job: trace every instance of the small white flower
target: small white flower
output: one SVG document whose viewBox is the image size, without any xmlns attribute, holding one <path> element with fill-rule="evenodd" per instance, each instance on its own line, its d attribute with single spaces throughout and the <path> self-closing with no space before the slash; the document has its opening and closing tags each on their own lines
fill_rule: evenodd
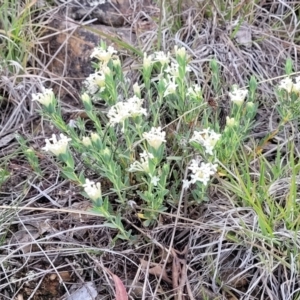
<svg viewBox="0 0 300 300">
<path fill-rule="evenodd" d="M 182 180 L 183 186 L 182 184 L 182 189 L 186 190 L 187 189 L 190 187 L 191 182 L 188 180 Z"/>
<path fill-rule="evenodd" d="M 140 153 L 140 157 L 145 160 L 152 159 L 154 158 L 154 155 L 151 153 L 146 151 L 142 151 L 144 152 Z"/>
<path fill-rule="evenodd" d="M 100 151 L 101 155 L 105 157 L 111 157 L 111 150 L 107 147 L 106 147 Z"/>
<path fill-rule="evenodd" d="M 137 82 L 134 84 L 133 85 L 133 90 L 135 95 L 139 97 L 141 95 L 141 91 L 140 87 Z"/>
<path fill-rule="evenodd" d="M 153 159 L 154 157 L 152 153 L 145 151 L 143 151 L 140 155 L 140 161 L 134 161 L 130 166 L 128 170 L 130 172 L 139 172 L 139 171 L 148 173 L 149 171 L 149 159 Z"/>
<path fill-rule="evenodd" d="M 210 176 L 214 174 L 217 170 L 217 166 L 216 164 L 206 163 L 202 162 L 199 168 L 199 164 L 197 160 L 192 160 L 191 165 L 189 168 L 192 172 L 191 179 L 190 183 L 194 183 L 198 181 L 202 182 L 205 185 L 205 187 L 210 179 Z"/>
<path fill-rule="evenodd" d="M 99 182 L 95 184 L 94 182 L 89 180 L 90 179 L 86 179 L 86 180 L 85 184 L 81 185 L 84 187 L 84 190 L 88 196 L 91 200 L 95 201 L 101 198 L 102 196 L 101 185 Z"/>
<path fill-rule="evenodd" d="M 142 108 L 142 105 L 144 100 L 142 99 L 141 99 L 135 95 L 131 98 L 128 99 L 126 104 L 129 108 L 130 112 L 130 116 L 133 117 L 137 117 L 135 116 L 142 115 L 147 116 L 147 112 L 145 108 Z"/>
<path fill-rule="evenodd" d="M 205 152 L 211 155 L 213 154 L 213 150 L 218 140 L 219 140 L 221 136 L 222 135 L 215 132 L 209 128 L 208 128 L 201 131 L 194 131 L 192 138 L 191 137 L 190 142 L 196 142 L 200 144 L 205 147 Z"/>
<path fill-rule="evenodd" d="M 230 100 L 234 103 L 239 106 L 243 104 L 248 93 L 248 91 L 244 89 L 238 89 L 237 85 L 236 87 L 235 85 L 233 88 L 233 91 L 229 93 Z"/>
<path fill-rule="evenodd" d="M 128 172 L 148 172 L 149 170 L 150 169 L 146 169 L 146 171 L 142 163 L 138 161 L 135 161 L 131 164 L 130 165 L 128 169 Z"/>
<path fill-rule="evenodd" d="M 200 161 L 199 159 L 192 159 L 188 168 L 188 169 L 192 170 L 193 174 L 194 173 L 198 170 Z"/>
<path fill-rule="evenodd" d="M 113 60 L 112 60 L 114 67 L 120 67 L 121 66 L 121 62 L 119 58 L 120 57 L 113 57 Z"/>
<path fill-rule="evenodd" d="M 179 77 L 179 66 L 178 62 L 171 62 L 171 63 L 164 71 L 165 73 L 170 75 L 171 77 L 175 77 L 175 78 Z M 191 68 L 187 65 L 185 69 L 185 72 L 190 72 L 191 70 Z"/>
<path fill-rule="evenodd" d="M 70 119 L 68 123 L 68 126 L 72 128 L 77 128 L 77 124 L 76 120 L 72 119 Z"/>
<path fill-rule="evenodd" d="M 255 104 L 251 101 L 250 101 L 246 103 L 246 108 L 250 110 L 252 110 L 255 106 Z"/>
<path fill-rule="evenodd" d="M 132 96 L 134 97 L 130 98 L 125 102 L 119 102 L 115 104 L 115 105 L 111 107 L 107 115 L 110 120 L 110 122 L 112 126 L 118 123 L 124 123 L 125 120 L 130 117 L 135 117 L 139 115 L 143 115 L 147 116 L 147 112 L 145 108 L 142 108 L 143 101 L 144 100 L 139 98 L 136 96 Z"/>
<path fill-rule="evenodd" d="M 231 127 L 233 127 L 237 125 L 237 123 L 235 119 L 236 118 L 231 118 L 228 116 L 226 116 L 226 126 Z"/>
<path fill-rule="evenodd" d="M 117 53 L 117 52 L 112 46 L 108 46 L 107 52 L 111 53 L 112 54 Z"/>
<path fill-rule="evenodd" d="M 198 181 L 202 182 L 205 186 L 206 186 L 208 182 L 210 179 L 211 178 L 207 175 L 206 168 L 199 168 L 195 173 L 191 175 L 191 183 L 194 183 Z"/>
<path fill-rule="evenodd" d="M 195 92 L 193 88 L 194 87 L 188 87 L 187 91 L 187 95 L 190 96 L 195 96 Z"/>
<path fill-rule="evenodd" d="M 170 59 L 170 55 L 169 51 L 166 55 L 163 51 L 159 51 L 154 53 L 154 61 L 160 62 L 163 65 L 169 64 Z"/>
<path fill-rule="evenodd" d="M 42 92 L 40 93 L 32 94 L 32 101 L 37 101 L 43 105 L 47 106 L 47 107 L 54 102 L 55 97 L 53 92 L 52 89 L 47 89 L 43 87 L 42 88 Z"/>
<path fill-rule="evenodd" d="M 52 138 L 48 139 L 45 140 L 46 144 L 45 147 L 42 148 L 43 150 L 52 152 L 54 155 L 58 156 L 58 155 L 66 153 L 68 145 L 68 142 L 72 140 L 71 139 L 62 134 L 60 134 L 60 140 L 57 140 L 57 139 L 54 133 L 52 136 Z M 52 142 L 52 143 L 50 142 L 51 140 Z"/>
<path fill-rule="evenodd" d="M 194 90 L 196 94 L 198 94 L 202 92 L 200 85 L 196 84 L 194 86 Z"/>
<path fill-rule="evenodd" d="M 81 96 L 82 101 L 87 104 L 90 105 L 91 104 L 91 100 L 89 95 L 87 93 L 83 93 Z"/>
<path fill-rule="evenodd" d="M 82 140 L 83 145 L 87 147 L 91 145 L 92 143 L 90 137 L 83 137 Z"/>
<path fill-rule="evenodd" d="M 289 77 L 285 77 L 287 78 L 282 79 L 279 84 L 279 89 L 283 89 L 287 91 L 289 93 L 291 93 L 293 89 L 294 85 L 292 79 Z"/>
<path fill-rule="evenodd" d="M 191 97 L 196 97 L 200 95 L 201 95 L 201 87 L 198 85 L 194 85 L 193 87 L 189 87 L 187 91 L 187 95 L 189 95 Z"/>
<path fill-rule="evenodd" d="M 112 58 L 113 54 L 117 53 L 117 51 L 111 46 L 109 46 L 106 50 L 101 47 L 96 47 L 93 51 L 90 57 L 93 58 L 95 57 L 96 58 L 100 61 L 104 63 L 106 63 Z"/>
<path fill-rule="evenodd" d="M 150 146 L 151 146 L 156 149 L 158 149 L 163 142 L 166 142 L 165 135 L 166 137 L 166 133 L 160 129 L 162 128 L 160 127 L 156 127 L 158 128 L 152 127 L 149 133 L 143 133 L 143 137 L 146 139 Z"/>
<path fill-rule="evenodd" d="M 110 109 L 107 114 L 110 124 L 113 126 L 119 123 L 123 123 L 126 119 L 130 117 L 130 107 L 123 102 L 119 102 L 110 108 Z"/>
<path fill-rule="evenodd" d="M 101 70 L 102 70 L 102 72 L 106 75 L 110 75 L 111 73 L 111 69 L 107 66 L 103 66 Z"/>
<path fill-rule="evenodd" d="M 151 184 L 154 184 L 152 185 L 157 186 L 158 183 L 160 179 L 158 176 L 152 176 L 150 175 L 151 180 Z"/>
<path fill-rule="evenodd" d="M 186 56 L 186 49 L 183 47 L 178 48 L 178 46 L 176 45 L 174 46 L 175 54 L 182 58 L 185 58 Z"/>
<path fill-rule="evenodd" d="M 153 58 L 152 55 L 147 56 L 147 53 L 144 53 L 143 63 L 143 67 L 146 69 L 147 69 L 151 66 L 153 62 Z"/>
<path fill-rule="evenodd" d="M 176 92 L 177 86 L 178 86 L 175 82 L 175 81 L 174 77 L 172 81 L 171 77 L 169 81 L 167 84 L 166 89 L 164 93 L 164 97 L 165 97 L 170 94 L 175 94 Z"/>
<path fill-rule="evenodd" d="M 91 135 L 91 140 L 96 143 L 99 141 L 100 141 L 100 137 L 98 133 L 92 132 Z"/>
<path fill-rule="evenodd" d="M 191 68 L 188 64 L 186 67 L 186 71 L 185 69 L 186 72 L 191 72 Z"/>
<path fill-rule="evenodd" d="M 90 94 L 94 94 L 100 90 L 101 92 L 105 87 L 105 75 L 104 73 L 99 71 L 99 72 L 94 73 L 90 74 L 88 78 L 84 81 L 84 85 L 85 85 L 87 89 Z"/>
<path fill-rule="evenodd" d="M 176 62 L 171 62 L 171 64 L 163 71 L 166 73 L 170 75 L 170 76 L 175 78 L 179 76 L 179 64 Z"/>
</svg>

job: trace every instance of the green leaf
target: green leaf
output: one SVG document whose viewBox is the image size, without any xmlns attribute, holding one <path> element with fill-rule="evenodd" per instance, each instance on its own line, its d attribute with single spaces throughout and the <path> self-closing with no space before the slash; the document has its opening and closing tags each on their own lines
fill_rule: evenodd
<svg viewBox="0 0 300 300">
<path fill-rule="evenodd" d="M 62 169 L 62 172 L 66 178 L 70 179 L 70 180 L 78 182 L 78 178 L 74 172 L 74 170 L 73 169 L 69 167 L 66 167 Z"/>
<path fill-rule="evenodd" d="M 120 234 L 117 234 L 117 238 L 124 240 L 129 240 L 130 238 L 130 234 L 124 235 L 122 233 L 118 233 Z"/>
<path fill-rule="evenodd" d="M 293 62 L 291 58 L 289 57 L 286 62 L 285 69 L 286 74 L 289 75 L 293 72 Z"/>
<path fill-rule="evenodd" d="M 105 222 L 103 225 L 110 228 L 115 229 L 119 229 L 117 225 L 113 224 L 114 223 Z"/>
<path fill-rule="evenodd" d="M 81 184 L 84 184 L 85 182 L 84 171 L 81 171 L 79 175 L 79 180 Z"/>
</svg>

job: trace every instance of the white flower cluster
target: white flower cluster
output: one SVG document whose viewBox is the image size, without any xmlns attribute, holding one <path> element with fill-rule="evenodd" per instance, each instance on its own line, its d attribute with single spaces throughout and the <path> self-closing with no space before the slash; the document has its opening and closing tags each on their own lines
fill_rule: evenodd
<svg viewBox="0 0 300 300">
<path fill-rule="evenodd" d="M 109 119 L 112 126 L 119 123 L 123 123 L 127 118 L 131 117 L 135 117 L 141 115 L 147 116 L 147 112 L 145 108 L 141 108 L 144 100 L 137 97 L 138 96 L 132 96 L 134 97 L 130 98 L 125 102 L 119 102 L 110 108 L 107 115 Z"/>
<path fill-rule="evenodd" d="M 148 57 L 147 53 L 144 53 L 143 63 L 143 67 L 146 69 L 150 67 L 153 63 L 154 62 L 153 57 L 154 56 L 150 55 Z"/>
<path fill-rule="evenodd" d="M 144 151 L 140 154 L 140 161 L 134 161 L 130 166 L 128 170 L 130 172 L 143 172 L 147 173 L 150 177 L 151 181 L 149 182 L 155 186 L 157 186 L 160 179 L 159 176 L 155 176 L 155 175 L 150 173 L 150 171 L 149 160 L 154 159 L 154 155 L 150 152 Z M 150 131 L 148 132 L 143 133 L 143 137 L 145 138 L 150 146 L 157 150 L 161 145 L 163 142 L 167 142 L 165 138 L 166 134 L 160 127 L 154 128 L 156 127 L 152 127 Z"/>
<path fill-rule="evenodd" d="M 66 153 L 68 145 L 68 142 L 72 140 L 71 139 L 62 134 L 60 134 L 60 140 L 57 140 L 57 139 L 54 133 L 52 136 L 52 138 L 48 139 L 45 140 L 46 144 L 45 147 L 42 148 L 43 150 L 52 152 L 54 155 L 58 156 L 58 155 Z"/>
<path fill-rule="evenodd" d="M 173 77 L 167 77 L 169 78 L 164 80 L 165 82 L 166 89 L 163 96 L 165 97 L 170 94 L 175 94 L 176 92 L 176 90 L 178 86 L 175 82 L 175 78 Z"/>
<path fill-rule="evenodd" d="M 147 53 L 144 53 L 144 58 L 143 63 L 144 67 L 149 67 L 152 63 L 157 62 L 161 63 L 164 67 L 164 65 L 169 65 L 171 59 L 170 58 L 170 53 L 168 52 L 167 54 L 162 51 L 156 51 L 151 55 L 147 55 Z M 167 73 L 171 73 L 173 75 L 177 74 L 178 77 L 178 64 L 173 62 L 171 62 L 171 66 L 168 66 L 166 71 Z M 178 48 L 178 45 L 174 47 L 175 54 L 182 58 L 186 58 L 186 51 L 184 47 Z"/>
<path fill-rule="evenodd" d="M 102 92 L 105 88 L 106 85 L 105 80 L 105 75 L 109 75 L 111 71 L 109 67 L 108 66 L 108 62 L 113 59 L 113 63 L 119 63 L 119 59 L 117 55 L 113 55 L 117 53 L 117 51 L 111 46 L 109 46 L 106 50 L 102 47 L 96 47 L 93 51 L 90 57 L 95 58 L 99 60 L 99 64 L 100 70 L 94 73 L 90 74 L 88 78 L 84 81 L 84 84 L 89 94 L 93 95 L 98 92 Z"/>
<path fill-rule="evenodd" d="M 93 131 L 90 135 L 90 137 L 88 136 L 83 136 L 82 139 L 82 144 L 87 147 L 91 146 L 93 143 L 97 143 L 96 144 L 101 140 L 99 134 L 94 132 Z"/>
<path fill-rule="evenodd" d="M 102 196 L 101 185 L 99 182 L 95 184 L 94 182 L 89 180 L 90 179 L 86 179 L 86 180 L 85 184 L 81 185 L 84 187 L 84 190 L 88 196 L 91 200 L 95 201 L 101 198 Z"/>
<path fill-rule="evenodd" d="M 147 173 L 149 172 L 149 159 L 153 159 L 154 158 L 153 154 L 146 151 L 143 151 L 140 155 L 140 161 L 134 161 L 130 166 L 128 170 L 130 172 L 139 172 L 139 171 Z"/>
<path fill-rule="evenodd" d="M 199 161 L 195 159 L 193 159 L 188 169 L 192 171 L 191 178 L 191 180 L 183 180 L 183 189 L 185 189 L 189 188 L 190 184 L 193 184 L 197 182 L 197 181 L 201 182 L 205 186 L 206 186 L 211 176 L 215 174 L 217 170 L 217 164 L 207 163 L 201 162 L 199 167 Z"/>
<path fill-rule="evenodd" d="M 234 84 L 232 92 L 229 93 L 230 100 L 237 105 L 240 106 L 243 104 L 248 93 L 248 90 L 244 89 L 240 89 L 235 85 Z"/>
<path fill-rule="evenodd" d="M 231 119 L 229 116 L 226 116 L 226 126 L 229 127 L 234 127 L 238 125 L 238 123 L 233 116 Z"/>
<path fill-rule="evenodd" d="M 147 173 L 150 177 L 150 182 L 155 186 L 157 186 L 160 179 L 159 176 L 154 176 L 150 174 L 149 175 L 150 170 L 149 165 L 149 160 L 153 159 L 154 157 L 155 156 L 151 153 L 146 151 L 143 151 L 140 155 L 140 161 L 134 161 L 130 166 L 128 169 L 129 172 L 143 172 Z"/>
<path fill-rule="evenodd" d="M 106 65 L 110 60 L 111 59 L 112 59 L 114 54 L 118 52 L 111 46 L 109 46 L 106 51 L 104 48 L 100 47 L 96 47 L 93 51 L 90 57 L 92 58 L 96 58 L 101 62 Z"/>
<path fill-rule="evenodd" d="M 192 138 L 191 137 L 190 142 L 195 142 L 200 144 L 205 148 L 205 152 L 211 155 L 213 154 L 213 150 L 218 140 L 220 139 L 221 135 L 215 132 L 209 128 L 208 128 L 201 131 L 194 131 Z"/>
<path fill-rule="evenodd" d="M 165 135 L 166 137 L 166 132 L 162 131 L 161 127 L 156 127 L 158 128 L 152 127 L 150 131 L 146 133 L 143 133 L 143 136 L 147 141 L 150 146 L 156 149 L 158 149 L 163 142 L 166 142 Z"/>
<path fill-rule="evenodd" d="M 84 82 L 84 84 L 89 94 L 90 93 L 92 95 L 98 92 L 98 91 L 102 92 L 105 88 L 105 76 L 104 72 L 100 71 L 99 71 L 89 75 Z"/>
<path fill-rule="evenodd" d="M 159 62 L 163 65 L 168 65 L 170 61 L 170 55 L 169 51 L 166 55 L 163 51 L 156 51 L 158 52 L 154 52 L 154 56 L 153 61 L 158 62 Z"/>
<path fill-rule="evenodd" d="M 202 93 L 201 88 L 199 85 L 195 84 L 192 88 L 192 86 L 188 88 L 187 93 L 188 96 L 192 97 L 196 97 L 201 96 Z"/>
<path fill-rule="evenodd" d="M 187 58 L 186 57 L 186 49 L 184 47 L 180 47 L 180 49 L 176 44 L 174 47 L 175 53 L 176 55 L 183 59 Z"/>
<path fill-rule="evenodd" d="M 140 97 L 141 93 L 141 89 L 137 82 L 133 84 L 133 88 L 134 94 L 138 97 Z"/>
<path fill-rule="evenodd" d="M 179 75 L 179 64 L 176 62 L 171 62 L 171 64 L 166 68 L 164 72 L 168 74 L 171 77 L 177 78 Z"/>
<path fill-rule="evenodd" d="M 287 91 L 289 93 L 294 92 L 299 94 L 300 92 L 300 76 L 299 76 L 295 78 L 295 84 L 293 81 L 290 77 L 284 78 L 284 79 L 280 81 L 279 88 L 279 89 L 283 89 Z"/>
<path fill-rule="evenodd" d="M 88 147 L 92 145 L 92 142 L 90 137 L 85 136 L 82 138 L 82 142 L 84 146 Z"/>
<path fill-rule="evenodd" d="M 171 63 L 170 53 L 165 54 L 163 51 L 159 51 L 154 53 L 151 55 L 147 55 L 147 53 L 144 53 L 143 65 L 145 69 L 148 69 L 153 63 L 158 62 L 163 66 L 161 75 L 163 81 L 166 88 L 164 92 L 164 97 L 171 94 L 175 94 L 178 86 L 175 79 L 179 77 L 179 65 L 177 61 Z M 175 53 L 182 58 L 186 59 L 186 51 L 184 47 L 179 48 L 175 45 Z M 190 72 L 190 67 L 186 65 L 186 72 Z"/>
<path fill-rule="evenodd" d="M 32 101 L 37 101 L 43 105 L 47 106 L 48 107 L 54 101 L 55 97 L 53 92 L 52 89 L 47 89 L 43 87 L 42 88 L 42 92 L 40 93 L 32 94 Z"/>
</svg>

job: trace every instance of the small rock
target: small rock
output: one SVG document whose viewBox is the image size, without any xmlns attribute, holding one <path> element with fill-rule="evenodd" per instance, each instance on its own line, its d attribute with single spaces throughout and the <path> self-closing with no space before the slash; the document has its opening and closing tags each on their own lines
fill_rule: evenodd
<svg viewBox="0 0 300 300">
<path fill-rule="evenodd" d="M 96 0 L 92 1 L 84 0 L 79 1 L 75 0 L 67 1 L 62 11 L 65 14 L 75 20 L 83 20 L 96 19 L 97 23 L 115 27 L 123 26 L 125 22 L 125 16 L 127 16 L 130 8 L 130 4 L 129 0 Z M 58 0 L 62 3 L 66 2 L 63 0 Z"/>
<path fill-rule="evenodd" d="M 80 288 L 70 295 L 67 299 L 68 300 L 94 300 L 97 296 L 98 294 L 93 283 L 91 282 L 87 282 Z"/>
<path fill-rule="evenodd" d="M 59 97 L 64 97 L 66 94 L 78 96 L 81 90 L 83 81 L 94 71 L 91 65 L 91 60 L 90 56 L 94 48 L 100 44 L 101 40 L 105 40 L 108 45 L 113 45 L 118 51 L 118 46 L 107 39 L 103 38 L 104 35 L 111 37 L 117 38 L 131 45 L 134 45 L 136 38 L 129 28 L 117 28 L 101 25 L 82 26 L 69 18 L 58 15 L 53 18 L 49 25 L 49 29 L 45 34 L 43 40 L 43 51 L 46 56 L 47 66 L 47 75 L 51 80 L 55 93 L 59 93 Z"/>
</svg>

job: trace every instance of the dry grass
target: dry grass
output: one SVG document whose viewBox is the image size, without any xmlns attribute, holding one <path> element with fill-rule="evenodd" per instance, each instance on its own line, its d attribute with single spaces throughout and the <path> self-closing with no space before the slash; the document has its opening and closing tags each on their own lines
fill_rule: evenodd
<svg viewBox="0 0 300 300">
<path fill-rule="evenodd" d="M 25 44 L 23 65 L 18 60 L 3 61 L 0 84 L 0 169 L 7 171 L 10 175 L 0 181 L 0 204 L 2 208 L 0 216 L 0 299 L 65 299 L 84 283 L 93 282 L 98 292 L 98 299 L 115 299 L 115 288 L 107 269 L 121 278 L 131 299 L 174 299 L 179 300 L 232 299 L 300 299 L 299 269 L 300 238 L 297 224 L 296 230 L 288 229 L 278 220 L 272 237 L 267 238 L 261 231 L 259 217 L 253 208 L 239 201 L 237 196 L 220 180 L 210 186 L 209 202 L 191 206 L 185 214 L 183 193 L 177 205 L 170 201 L 167 213 L 162 213 L 156 227 L 144 228 L 136 214 L 136 208 L 128 208 L 124 216 L 127 220 L 125 227 L 132 230 L 138 239 L 131 243 L 114 240 L 115 231 L 106 227 L 102 218 L 88 212 L 89 204 L 71 182 L 61 179 L 59 171 L 51 159 L 39 151 L 50 131 L 49 125 L 39 118 L 35 106 L 31 101 L 31 94 L 45 84 L 56 84 L 66 87 L 70 95 L 61 104 L 67 118 L 71 118 L 72 113 L 81 111 L 73 90 L 68 90 L 70 83 L 68 78 L 58 76 L 47 69 L 54 56 L 49 59 L 44 53 L 42 33 L 50 22 L 52 11 L 32 9 L 33 14 L 22 24 Z M 218 110 L 226 112 L 228 105 L 227 92 L 232 84 L 246 85 L 251 75 L 255 75 L 259 82 L 260 108 L 252 137 L 261 138 L 274 129 L 278 123 L 274 107 L 275 99 L 272 86 L 283 74 L 287 57 L 292 57 L 295 70 L 299 70 L 300 29 L 299 4 L 257 1 L 244 10 L 237 5 L 225 11 L 235 11 L 231 18 L 220 10 L 220 1 L 212 1 L 211 8 L 199 1 L 172 10 L 171 0 L 162 4 L 151 5 L 148 10 L 134 15 L 131 28 L 136 28 L 142 18 L 151 24 L 151 31 L 137 32 L 137 51 L 150 53 L 158 47 L 167 52 L 172 50 L 175 44 L 184 46 L 191 57 L 191 75 L 203 88 L 203 94 L 208 98 L 212 96 L 218 103 Z M 33 172 L 14 137 L 16 132 L 25 137 L 40 159 L 42 175 Z M 251 47 L 239 45 L 232 25 L 238 17 L 242 19 L 247 32 L 251 30 Z M 221 64 L 221 85 L 218 91 L 213 90 L 209 68 L 209 61 L 214 58 Z M 283 201 L 287 193 L 282 190 L 292 175 L 287 173 L 285 178 L 278 179 L 272 186 L 271 193 L 278 202 Z M 290 154 L 285 144 L 289 131 L 293 129 L 296 143 L 299 137 L 299 128 L 287 127 L 285 132 L 276 139 L 282 151 L 282 161 Z M 270 163 L 275 162 L 277 144 L 264 153 Z M 259 172 L 254 158 L 249 172 L 255 177 Z M 127 58 L 128 66 L 135 58 L 135 65 L 140 63 L 133 54 Z M 0 33 L 0 41 L 4 44 L 3 38 L 10 37 L 3 29 Z M 24 6 L 20 6 L 19 14 L 24 10 Z"/>
</svg>

